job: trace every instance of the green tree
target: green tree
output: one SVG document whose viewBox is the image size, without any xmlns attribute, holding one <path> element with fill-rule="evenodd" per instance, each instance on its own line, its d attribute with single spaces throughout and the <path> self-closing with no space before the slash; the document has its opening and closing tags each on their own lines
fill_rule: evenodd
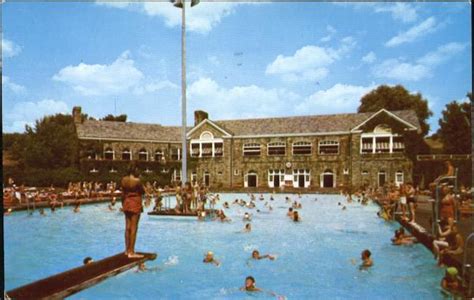
<svg viewBox="0 0 474 300">
<path fill-rule="evenodd" d="M 26 125 L 26 135 L 21 156 L 26 167 L 31 168 L 52 169 L 57 168 L 76 167 L 78 160 L 78 140 L 75 131 L 73 119 L 71 115 L 56 114 L 52 116 L 48 116 L 36 121 L 34 128 Z"/>
<path fill-rule="evenodd" d="M 100 120 L 107 121 L 113 121 L 122 122 L 126 122 L 127 118 L 127 115 L 125 114 L 115 116 L 111 114 L 109 114 L 107 115 Z"/>
<path fill-rule="evenodd" d="M 439 121 L 439 128 L 437 134 L 443 143 L 445 152 L 451 154 L 467 154 L 471 153 L 471 103 L 467 102 L 460 103 L 456 101 L 452 101 L 451 103 L 447 104 L 445 108 L 442 112 L 442 116 Z M 468 96 L 472 103 L 472 94 L 470 93 L 466 95 Z"/>
<path fill-rule="evenodd" d="M 361 98 L 359 107 L 358 108 L 358 112 L 375 112 L 383 108 L 390 111 L 402 110 L 406 110 L 410 109 L 414 110 L 420 122 L 421 135 L 425 136 L 428 132 L 430 127 L 426 120 L 433 114 L 428 107 L 428 103 L 426 99 L 424 99 L 420 93 L 412 94 L 406 89 L 403 86 L 399 85 L 392 87 L 385 85 L 381 85 Z"/>
</svg>

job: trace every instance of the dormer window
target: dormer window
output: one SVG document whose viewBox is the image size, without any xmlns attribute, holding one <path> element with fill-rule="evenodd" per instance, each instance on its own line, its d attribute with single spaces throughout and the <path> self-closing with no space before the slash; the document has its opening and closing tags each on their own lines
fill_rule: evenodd
<svg viewBox="0 0 474 300">
<path fill-rule="evenodd" d="M 223 145 L 223 140 L 219 138 L 215 138 L 213 134 L 209 131 L 205 131 L 200 135 L 199 139 L 195 139 L 191 140 L 190 147 L 191 157 L 222 157 L 224 152 L 223 148 L 224 144 Z"/>
</svg>

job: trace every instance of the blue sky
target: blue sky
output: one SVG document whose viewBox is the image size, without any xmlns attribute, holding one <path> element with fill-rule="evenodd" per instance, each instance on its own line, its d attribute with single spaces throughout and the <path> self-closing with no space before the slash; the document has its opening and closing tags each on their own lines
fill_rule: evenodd
<svg viewBox="0 0 474 300">
<path fill-rule="evenodd" d="M 355 112 L 361 96 L 381 84 L 402 84 L 412 93 L 420 92 L 428 101 L 434 115 L 429 121 L 432 131 L 437 129 L 439 116 L 446 103 L 453 100 L 466 101 L 466 93 L 472 90 L 472 74 L 471 9 L 469 3 L 263 3 L 202 2 L 187 12 L 188 32 L 187 36 L 188 122 L 192 122 L 194 109 L 208 110 L 211 119 L 225 119 Z M 111 114 L 128 114 L 128 121 L 180 125 L 180 67 L 180 10 L 167 3 L 84 2 L 80 3 L 10 3 L 2 4 L 3 132 L 22 132 L 26 125 L 45 115 L 61 112 L 70 113 L 74 105 L 82 106 L 84 112 L 97 118 Z"/>
</svg>

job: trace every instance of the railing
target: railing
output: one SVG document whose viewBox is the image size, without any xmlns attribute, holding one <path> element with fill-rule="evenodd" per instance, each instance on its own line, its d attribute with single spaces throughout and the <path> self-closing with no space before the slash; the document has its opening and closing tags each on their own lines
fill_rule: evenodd
<svg viewBox="0 0 474 300">
<path fill-rule="evenodd" d="M 439 219 L 440 201 L 441 201 L 440 196 L 440 187 L 443 183 L 444 182 L 453 180 L 454 182 L 454 188 L 455 194 L 457 191 L 457 176 L 458 170 L 456 167 L 455 171 L 455 175 L 453 176 L 444 176 L 439 178 L 435 180 L 435 201 L 433 202 L 433 206 L 432 213 L 433 211 L 432 233 L 434 236 L 438 236 L 438 232 L 437 227 L 440 221 Z M 454 216 L 455 220 L 453 221 L 457 222 L 458 220 L 458 213 L 456 208 L 456 212 Z"/>
<path fill-rule="evenodd" d="M 474 296 L 474 233 L 471 233 L 467 238 L 464 247 L 463 264 L 463 268 L 462 272 L 463 276 L 463 284 L 467 291 L 467 295 L 466 296 L 470 298 Z"/>
<path fill-rule="evenodd" d="M 423 154 L 421 155 L 417 155 L 416 157 L 418 161 L 431 161 L 436 160 L 440 161 L 449 160 L 470 160 L 472 155 L 468 154 Z"/>
</svg>

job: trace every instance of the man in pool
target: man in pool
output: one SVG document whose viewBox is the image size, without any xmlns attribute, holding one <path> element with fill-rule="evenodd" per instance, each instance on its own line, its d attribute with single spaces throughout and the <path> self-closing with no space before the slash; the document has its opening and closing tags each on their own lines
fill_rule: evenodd
<svg viewBox="0 0 474 300">
<path fill-rule="evenodd" d="M 296 222 L 300 222 L 301 220 L 299 216 L 298 211 L 294 211 L 293 216 L 293 221 Z"/>
<path fill-rule="evenodd" d="M 261 255 L 260 254 L 258 250 L 254 250 L 252 253 L 252 257 L 251 258 L 255 260 L 259 260 L 267 258 L 271 260 L 274 260 L 275 258 L 274 256 L 269 254 Z"/>
<path fill-rule="evenodd" d="M 256 287 L 255 279 L 251 276 L 247 276 L 245 280 L 245 284 L 244 287 L 241 288 L 242 291 L 253 292 L 258 292 L 262 291 L 262 290 Z"/>
<path fill-rule="evenodd" d="M 287 215 L 288 217 L 293 218 L 293 209 L 291 206 L 288 210 Z"/>
<path fill-rule="evenodd" d="M 244 227 L 243 232 L 247 232 L 245 233 L 250 232 L 251 232 L 251 225 L 252 224 L 248 223 L 245 225 L 245 229 Z"/>
<path fill-rule="evenodd" d="M 249 213 L 247 212 L 245 212 L 243 219 L 243 221 L 251 221 L 251 218 Z"/>
<path fill-rule="evenodd" d="M 360 266 L 361 269 L 365 269 L 373 266 L 373 262 L 371 258 L 371 252 L 367 249 L 365 249 L 361 254 L 362 263 Z"/>
<path fill-rule="evenodd" d="M 220 265 L 220 262 L 214 258 L 214 255 L 212 251 L 208 251 L 205 256 L 203 260 L 203 263 L 210 263 L 215 265 L 218 266 Z"/>
</svg>

